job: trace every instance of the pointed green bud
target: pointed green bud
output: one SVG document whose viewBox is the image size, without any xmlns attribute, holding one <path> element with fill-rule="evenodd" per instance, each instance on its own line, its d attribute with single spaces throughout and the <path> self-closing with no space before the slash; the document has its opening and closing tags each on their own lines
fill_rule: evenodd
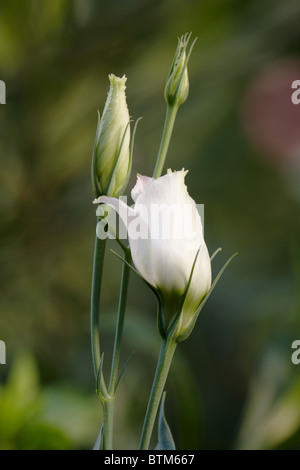
<svg viewBox="0 0 300 470">
<path fill-rule="evenodd" d="M 165 98 L 168 105 L 173 106 L 179 106 L 185 102 L 188 96 L 189 90 L 189 83 L 187 67 L 188 62 L 192 49 L 194 45 L 195 41 L 192 44 L 188 54 L 186 53 L 186 49 L 191 36 L 191 32 L 190 34 L 186 34 L 180 38 L 178 38 L 178 44 L 173 60 L 167 81 L 165 88 Z"/>
<path fill-rule="evenodd" d="M 131 167 L 130 160 L 130 128 L 129 124 L 130 120 L 126 99 L 125 91 L 127 78 L 124 76 L 121 78 L 109 74 L 110 88 L 101 120 L 99 115 L 93 154 L 92 173 L 92 182 L 94 194 L 97 197 L 104 195 L 113 197 L 117 197 L 122 194 L 127 185 L 130 174 Z"/>
</svg>

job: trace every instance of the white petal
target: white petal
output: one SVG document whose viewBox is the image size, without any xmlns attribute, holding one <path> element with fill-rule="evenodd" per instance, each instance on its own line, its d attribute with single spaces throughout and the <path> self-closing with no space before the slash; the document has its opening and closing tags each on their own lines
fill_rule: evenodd
<svg viewBox="0 0 300 470">
<path fill-rule="evenodd" d="M 189 278 L 196 252 L 203 240 L 201 220 L 194 201 L 189 197 L 184 181 L 187 172 L 183 171 L 169 173 L 151 183 L 139 196 L 136 202 L 135 208 L 138 213 L 146 207 L 148 209 L 151 238 L 148 242 L 150 255 L 147 262 L 149 267 L 148 276 L 151 274 L 156 285 L 165 291 L 183 293 Z M 189 218 L 185 217 L 189 211 Z M 189 246 L 193 246 L 192 251 Z"/>
<path fill-rule="evenodd" d="M 134 234 L 132 229 L 133 223 L 135 221 L 139 224 L 147 223 L 147 221 L 142 218 L 142 214 L 138 214 L 134 209 L 130 207 L 120 198 L 118 199 L 106 196 L 102 196 L 92 202 L 95 204 L 104 203 L 114 208 L 119 215 L 128 231 L 128 235 L 132 258 L 135 267 L 144 279 L 154 287 L 156 287 L 152 274 L 152 260 L 151 253 L 149 249 L 149 239 L 145 239 L 133 236 Z"/>
<path fill-rule="evenodd" d="M 135 240 L 130 239 L 130 244 L 132 259 L 134 264 L 136 268 L 145 280 L 154 287 L 155 287 L 156 289 L 157 285 L 153 276 L 153 258 L 150 245 L 148 240 L 139 239 Z"/>
<path fill-rule="evenodd" d="M 121 201 L 113 198 L 102 197 L 95 201 L 110 204 L 122 216 L 122 210 L 126 215 L 127 219 L 125 224 L 128 229 L 129 240 L 133 261 L 136 268 L 145 279 L 153 286 L 158 288 L 168 303 L 174 314 L 182 295 L 185 291 L 197 252 L 201 247 L 195 266 L 192 279 L 183 309 L 182 322 L 184 329 L 188 326 L 194 313 L 211 286 L 211 267 L 209 255 L 203 238 L 202 223 L 194 200 L 189 196 L 184 181 L 187 172 L 183 170 L 176 172 L 169 172 L 164 176 L 154 180 L 151 178 L 138 175 L 137 183 L 132 192 L 132 196 L 135 201 L 134 209 L 130 208 Z M 134 223 L 145 229 L 144 237 L 135 236 L 134 231 L 128 222 L 130 216 Z"/>
<path fill-rule="evenodd" d="M 118 213 L 124 224 L 127 230 L 129 225 L 132 218 L 133 217 L 137 217 L 135 210 L 130 207 L 120 198 L 119 199 L 111 197 L 103 196 L 101 196 L 93 201 L 93 204 L 97 204 L 102 203 L 107 204 L 115 209 L 117 213 Z"/>
<path fill-rule="evenodd" d="M 186 187 L 184 183 L 184 178 L 187 172 L 181 171 L 170 173 L 152 181 L 151 184 L 148 184 L 139 195 L 136 201 L 136 209 L 138 204 L 142 204 L 147 206 L 153 204 L 183 204 L 186 198 L 189 198 Z"/>
<path fill-rule="evenodd" d="M 147 187 L 154 179 L 150 177 L 145 176 L 138 174 L 137 175 L 137 180 L 136 184 L 132 190 L 131 193 L 131 197 L 135 203 L 140 194 L 144 192 Z"/>
</svg>

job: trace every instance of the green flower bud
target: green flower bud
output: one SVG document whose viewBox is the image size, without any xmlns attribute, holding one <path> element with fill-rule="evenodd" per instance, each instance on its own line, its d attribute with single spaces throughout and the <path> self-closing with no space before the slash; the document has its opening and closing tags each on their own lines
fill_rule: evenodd
<svg viewBox="0 0 300 470">
<path fill-rule="evenodd" d="M 92 182 L 94 194 L 97 197 L 104 195 L 116 197 L 123 193 L 127 185 L 130 174 L 131 167 L 130 150 L 130 129 L 129 125 L 130 119 L 126 100 L 125 89 L 126 77 L 119 78 L 112 74 L 109 75 L 110 87 L 103 113 L 102 118 L 99 116 L 94 147 L 92 170 Z"/>
<path fill-rule="evenodd" d="M 168 105 L 172 106 L 176 105 L 179 106 L 185 102 L 188 96 L 189 90 L 189 83 L 187 67 L 188 62 L 190 54 L 194 45 L 195 41 L 193 43 L 187 56 L 186 49 L 191 36 L 191 32 L 190 34 L 186 34 L 180 38 L 178 38 L 178 44 L 173 60 L 165 88 L 165 98 Z"/>
</svg>

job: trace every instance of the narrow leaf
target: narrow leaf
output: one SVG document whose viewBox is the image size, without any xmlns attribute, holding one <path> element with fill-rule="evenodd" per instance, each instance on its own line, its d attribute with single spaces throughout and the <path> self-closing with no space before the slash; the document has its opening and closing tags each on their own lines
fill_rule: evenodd
<svg viewBox="0 0 300 470">
<path fill-rule="evenodd" d="M 157 291 L 151 284 L 147 282 L 137 270 L 128 262 L 121 256 L 118 253 L 111 249 L 110 251 L 116 256 L 124 263 L 141 279 L 153 292 L 158 300 L 160 301 L 159 293 Z"/>
<path fill-rule="evenodd" d="M 97 373 L 96 382 L 96 393 L 99 395 L 101 391 L 101 386 L 102 372 L 104 356 L 104 353 L 102 353 L 100 361 L 99 366 Z"/>
<path fill-rule="evenodd" d="M 114 392 L 116 392 L 117 389 L 121 379 L 122 378 L 125 371 L 132 356 L 133 356 L 134 352 L 132 352 L 129 356 L 120 374 L 116 384 Z"/>
<path fill-rule="evenodd" d="M 102 439 L 103 435 L 103 424 L 98 435 L 97 439 L 93 448 L 93 450 L 101 450 Z"/>
<path fill-rule="evenodd" d="M 161 402 L 158 423 L 158 443 L 155 448 L 155 450 L 174 450 L 176 449 L 174 440 L 172 436 L 170 428 L 166 420 L 164 410 L 164 406 L 165 402 L 166 392 L 164 392 Z"/>
<path fill-rule="evenodd" d="M 212 262 L 214 258 L 215 258 L 218 253 L 222 251 L 222 248 L 218 248 L 213 254 L 210 259 L 211 263 Z"/>
</svg>

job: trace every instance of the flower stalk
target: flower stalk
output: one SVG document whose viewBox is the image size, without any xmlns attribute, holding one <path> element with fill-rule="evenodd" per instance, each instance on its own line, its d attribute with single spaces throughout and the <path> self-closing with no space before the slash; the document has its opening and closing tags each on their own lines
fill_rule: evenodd
<svg viewBox="0 0 300 470">
<path fill-rule="evenodd" d="M 93 270 L 92 280 L 91 301 L 91 339 L 92 357 L 94 374 L 96 380 L 98 374 L 100 363 L 101 358 L 100 345 L 100 329 L 99 325 L 100 319 L 99 315 L 100 305 L 100 300 L 102 279 L 104 260 L 106 244 L 106 240 L 100 240 L 96 234 L 95 243 L 94 253 Z"/>
<path fill-rule="evenodd" d="M 117 387 L 120 380 L 119 373 L 120 350 L 123 333 L 126 305 L 129 280 L 130 270 L 127 264 L 131 262 L 131 257 L 130 250 L 124 250 L 124 260 L 120 291 L 119 303 L 114 346 L 108 392 L 109 398 L 102 401 L 103 413 L 103 450 L 113 450 L 113 437 L 114 415 L 114 406 Z"/>
<path fill-rule="evenodd" d="M 166 382 L 176 348 L 177 343 L 172 334 L 169 334 L 162 342 L 152 387 L 149 399 L 144 421 L 141 437 L 139 448 L 141 450 L 148 450 L 159 406 Z"/>
<path fill-rule="evenodd" d="M 168 150 L 173 130 L 178 110 L 179 107 L 176 105 L 167 105 L 167 109 L 162 137 L 159 150 L 157 159 L 153 175 L 153 178 L 158 179 L 162 174 L 163 170 Z"/>
<path fill-rule="evenodd" d="M 111 371 L 109 387 L 109 393 L 114 396 L 118 384 L 118 380 L 120 355 L 120 348 L 122 339 L 124 323 L 129 280 L 130 274 L 130 270 L 127 263 L 131 264 L 131 254 L 130 249 L 124 249 L 124 262 L 123 266 L 121 284 L 119 301 L 117 322 L 115 338 Z"/>
<path fill-rule="evenodd" d="M 166 83 L 164 94 L 167 105 L 167 109 L 161 142 L 153 175 L 154 178 L 159 178 L 162 174 L 165 161 L 175 121 L 179 107 L 187 100 L 189 89 L 189 83 L 187 67 L 190 55 L 196 40 L 194 40 L 187 55 L 187 47 L 191 37 L 191 33 L 185 35 L 178 39 L 178 44 L 169 73 Z"/>
</svg>

